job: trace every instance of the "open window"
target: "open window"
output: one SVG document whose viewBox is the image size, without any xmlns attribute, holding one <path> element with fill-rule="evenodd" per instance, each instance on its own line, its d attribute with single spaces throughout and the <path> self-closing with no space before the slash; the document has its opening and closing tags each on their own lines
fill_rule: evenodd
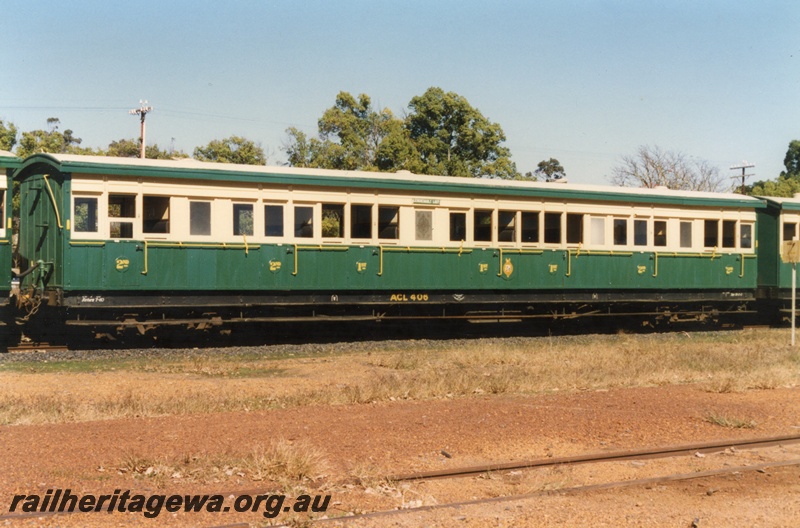
<svg viewBox="0 0 800 528">
<path fill-rule="evenodd" d="M 252 236 L 254 231 L 254 219 L 253 204 L 233 204 L 233 235 L 238 236 Z"/>
<path fill-rule="evenodd" d="M 133 239 L 133 224 L 135 220 L 136 212 L 136 195 L 130 194 L 109 194 L 108 199 L 108 211 L 110 238 L 115 239 Z"/>
<path fill-rule="evenodd" d="M 536 212 L 523 212 L 521 214 L 521 238 L 523 243 L 539 243 L 539 227 L 540 221 L 539 219 L 540 213 Z"/>
<path fill-rule="evenodd" d="M 98 199 L 95 197 L 83 197 L 75 196 L 73 202 L 73 231 L 80 233 L 96 233 L 98 230 Z"/>
<path fill-rule="evenodd" d="M 345 213 L 343 204 L 322 204 L 322 212 L 321 225 L 322 237 L 327 238 L 343 238 L 345 230 Z"/>
<path fill-rule="evenodd" d="M 170 232 L 170 197 L 145 195 L 143 198 L 143 216 L 142 231 L 145 233 L 162 234 L 166 234 Z"/>
<path fill-rule="evenodd" d="M 356 239 L 368 239 L 372 238 L 372 205 L 351 205 L 351 238 Z"/>
<path fill-rule="evenodd" d="M 663 220 L 655 220 L 653 226 L 654 224 L 654 246 L 659 247 L 667 247 L 667 221 Z"/>
<path fill-rule="evenodd" d="M 309 206 L 295 206 L 294 213 L 295 237 L 300 238 L 313 238 L 313 207 Z"/>
<path fill-rule="evenodd" d="M 544 214 L 544 242 L 550 244 L 561 244 L 561 234 L 562 232 L 561 221 L 562 213 L 554 213 L 548 212 Z"/>
<path fill-rule="evenodd" d="M 450 241 L 457 241 L 462 242 L 466 240 L 466 213 L 460 212 L 450 212 L 449 218 L 450 228 Z"/>
<path fill-rule="evenodd" d="M 516 217 L 517 215 L 515 211 L 498 211 L 498 242 L 516 242 Z"/>
<path fill-rule="evenodd" d="M 613 218 L 613 242 L 615 246 L 628 246 L 628 219 L 622 218 Z"/>
<path fill-rule="evenodd" d="M 399 239 L 399 207 L 391 206 L 379 206 L 378 213 L 378 237 L 381 239 Z"/>
<path fill-rule="evenodd" d="M 790 241 L 794 240 L 797 236 L 797 223 L 785 222 L 783 224 L 783 241 Z"/>
<path fill-rule="evenodd" d="M 736 248 L 736 220 L 722 220 L 722 248 Z"/>
<path fill-rule="evenodd" d="M 567 244 L 583 244 L 583 214 L 569 213 L 566 217 L 566 226 Z"/>
<path fill-rule="evenodd" d="M 719 220 L 704 220 L 704 248 L 715 248 L 719 246 Z"/>
<path fill-rule="evenodd" d="M 474 210 L 474 241 L 492 242 L 492 210 Z"/>
</svg>

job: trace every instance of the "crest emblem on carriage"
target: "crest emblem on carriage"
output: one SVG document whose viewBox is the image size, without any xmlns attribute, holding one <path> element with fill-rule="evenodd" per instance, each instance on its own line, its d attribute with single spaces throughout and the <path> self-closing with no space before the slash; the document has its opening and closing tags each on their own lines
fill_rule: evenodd
<svg viewBox="0 0 800 528">
<path fill-rule="evenodd" d="M 514 270 L 514 267 L 512 263 L 510 258 L 506 258 L 502 268 L 502 271 L 506 278 L 510 277 Z"/>
</svg>

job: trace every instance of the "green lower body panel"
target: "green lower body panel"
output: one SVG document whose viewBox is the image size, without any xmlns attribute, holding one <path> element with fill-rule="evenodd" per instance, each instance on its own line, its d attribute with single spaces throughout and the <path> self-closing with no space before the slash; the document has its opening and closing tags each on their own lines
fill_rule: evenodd
<svg viewBox="0 0 800 528">
<path fill-rule="evenodd" d="M 215 244 L 199 245 L 158 242 L 111 241 L 103 243 L 72 243 L 63 261 L 63 284 L 50 283 L 47 287 L 83 292 L 88 295 L 110 292 L 202 291 L 209 292 L 379 292 L 484 291 L 501 292 L 555 290 L 599 292 L 625 290 L 667 291 L 685 290 L 754 291 L 756 286 L 756 260 L 754 255 L 736 254 L 694 254 L 639 252 L 611 252 L 595 253 L 577 250 L 521 250 L 494 248 L 406 248 L 402 247 Z"/>
</svg>

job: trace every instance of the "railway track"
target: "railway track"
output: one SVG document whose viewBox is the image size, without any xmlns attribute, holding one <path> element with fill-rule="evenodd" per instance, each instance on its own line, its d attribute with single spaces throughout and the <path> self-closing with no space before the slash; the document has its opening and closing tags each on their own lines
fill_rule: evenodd
<svg viewBox="0 0 800 528">
<path fill-rule="evenodd" d="M 728 440 L 657 448 L 598 453 L 568 457 L 548 458 L 527 461 L 456 468 L 446 470 L 394 475 L 386 478 L 390 481 L 399 481 L 424 480 L 472 476 L 489 472 L 518 470 L 523 469 L 630 460 L 663 458 L 698 453 L 706 454 L 723 451 L 730 448 L 743 449 L 749 449 L 795 443 L 800 443 L 800 435 L 787 435 L 743 440 Z"/>
<path fill-rule="evenodd" d="M 597 453 L 567 457 L 548 458 L 519 462 L 491 464 L 457 468 L 447 470 L 391 475 L 386 479 L 395 482 L 432 480 L 473 476 L 487 473 L 560 466 L 675 457 L 701 453 L 709 454 L 733 448 L 739 450 L 762 448 L 800 443 L 800 434 L 744 439 L 736 439 L 633 450 Z M 770 461 L 749 465 L 731 466 L 720 469 L 669 474 L 630 480 L 623 480 L 525 493 L 444 503 L 410 508 L 379 511 L 354 515 L 314 519 L 308 520 L 315 524 L 346 523 L 369 520 L 398 515 L 522 500 L 544 496 L 575 494 L 619 488 L 654 485 L 670 482 L 683 481 L 752 472 L 763 472 L 769 469 L 796 466 L 800 466 L 800 458 L 788 460 Z M 72 512 L 56 513 L 15 513 L 0 515 L 0 522 L 67 515 Z M 211 494 L 230 495 L 256 494 L 265 493 L 263 489 L 210 492 Z M 229 528 L 248 527 L 249 523 L 216 524 L 213 528 Z"/>
</svg>

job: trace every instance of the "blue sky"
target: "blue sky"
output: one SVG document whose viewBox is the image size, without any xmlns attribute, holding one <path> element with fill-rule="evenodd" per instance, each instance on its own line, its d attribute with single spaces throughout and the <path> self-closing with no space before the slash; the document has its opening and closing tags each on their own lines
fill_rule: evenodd
<svg viewBox="0 0 800 528">
<path fill-rule="evenodd" d="M 755 164 L 756 180 L 778 176 L 789 141 L 800 138 L 800 3 L 795 0 L 729 1 L 446 1 L 428 0 L 226 1 L 102 1 L 3 0 L 0 19 L 0 118 L 25 130 L 45 128 L 47 117 L 57 117 L 90 147 L 105 147 L 113 140 L 138 137 L 138 119 L 127 112 L 146 98 L 155 110 L 147 116 L 147 142 L 191 152 L 197 146 L 236 134 L 260 143 L 274 163 L 284 163 L 285 129 L 294 125 L 312 136 L 322 112 L 333 105 L 338 91 L 369 95 L 375 104 L 402 116 L 411 98 L 434 86 L 458 93 L 503 129 L 519 171 L 534 170 L 540 160 L 559 158 L 572 182 L 602 184 L 623 155 L 633 154 L 639 145 L 654 145 L 712 162 L 725 174 L 736 175 L 729 167 L 745 159 Z"/>
</svg>

